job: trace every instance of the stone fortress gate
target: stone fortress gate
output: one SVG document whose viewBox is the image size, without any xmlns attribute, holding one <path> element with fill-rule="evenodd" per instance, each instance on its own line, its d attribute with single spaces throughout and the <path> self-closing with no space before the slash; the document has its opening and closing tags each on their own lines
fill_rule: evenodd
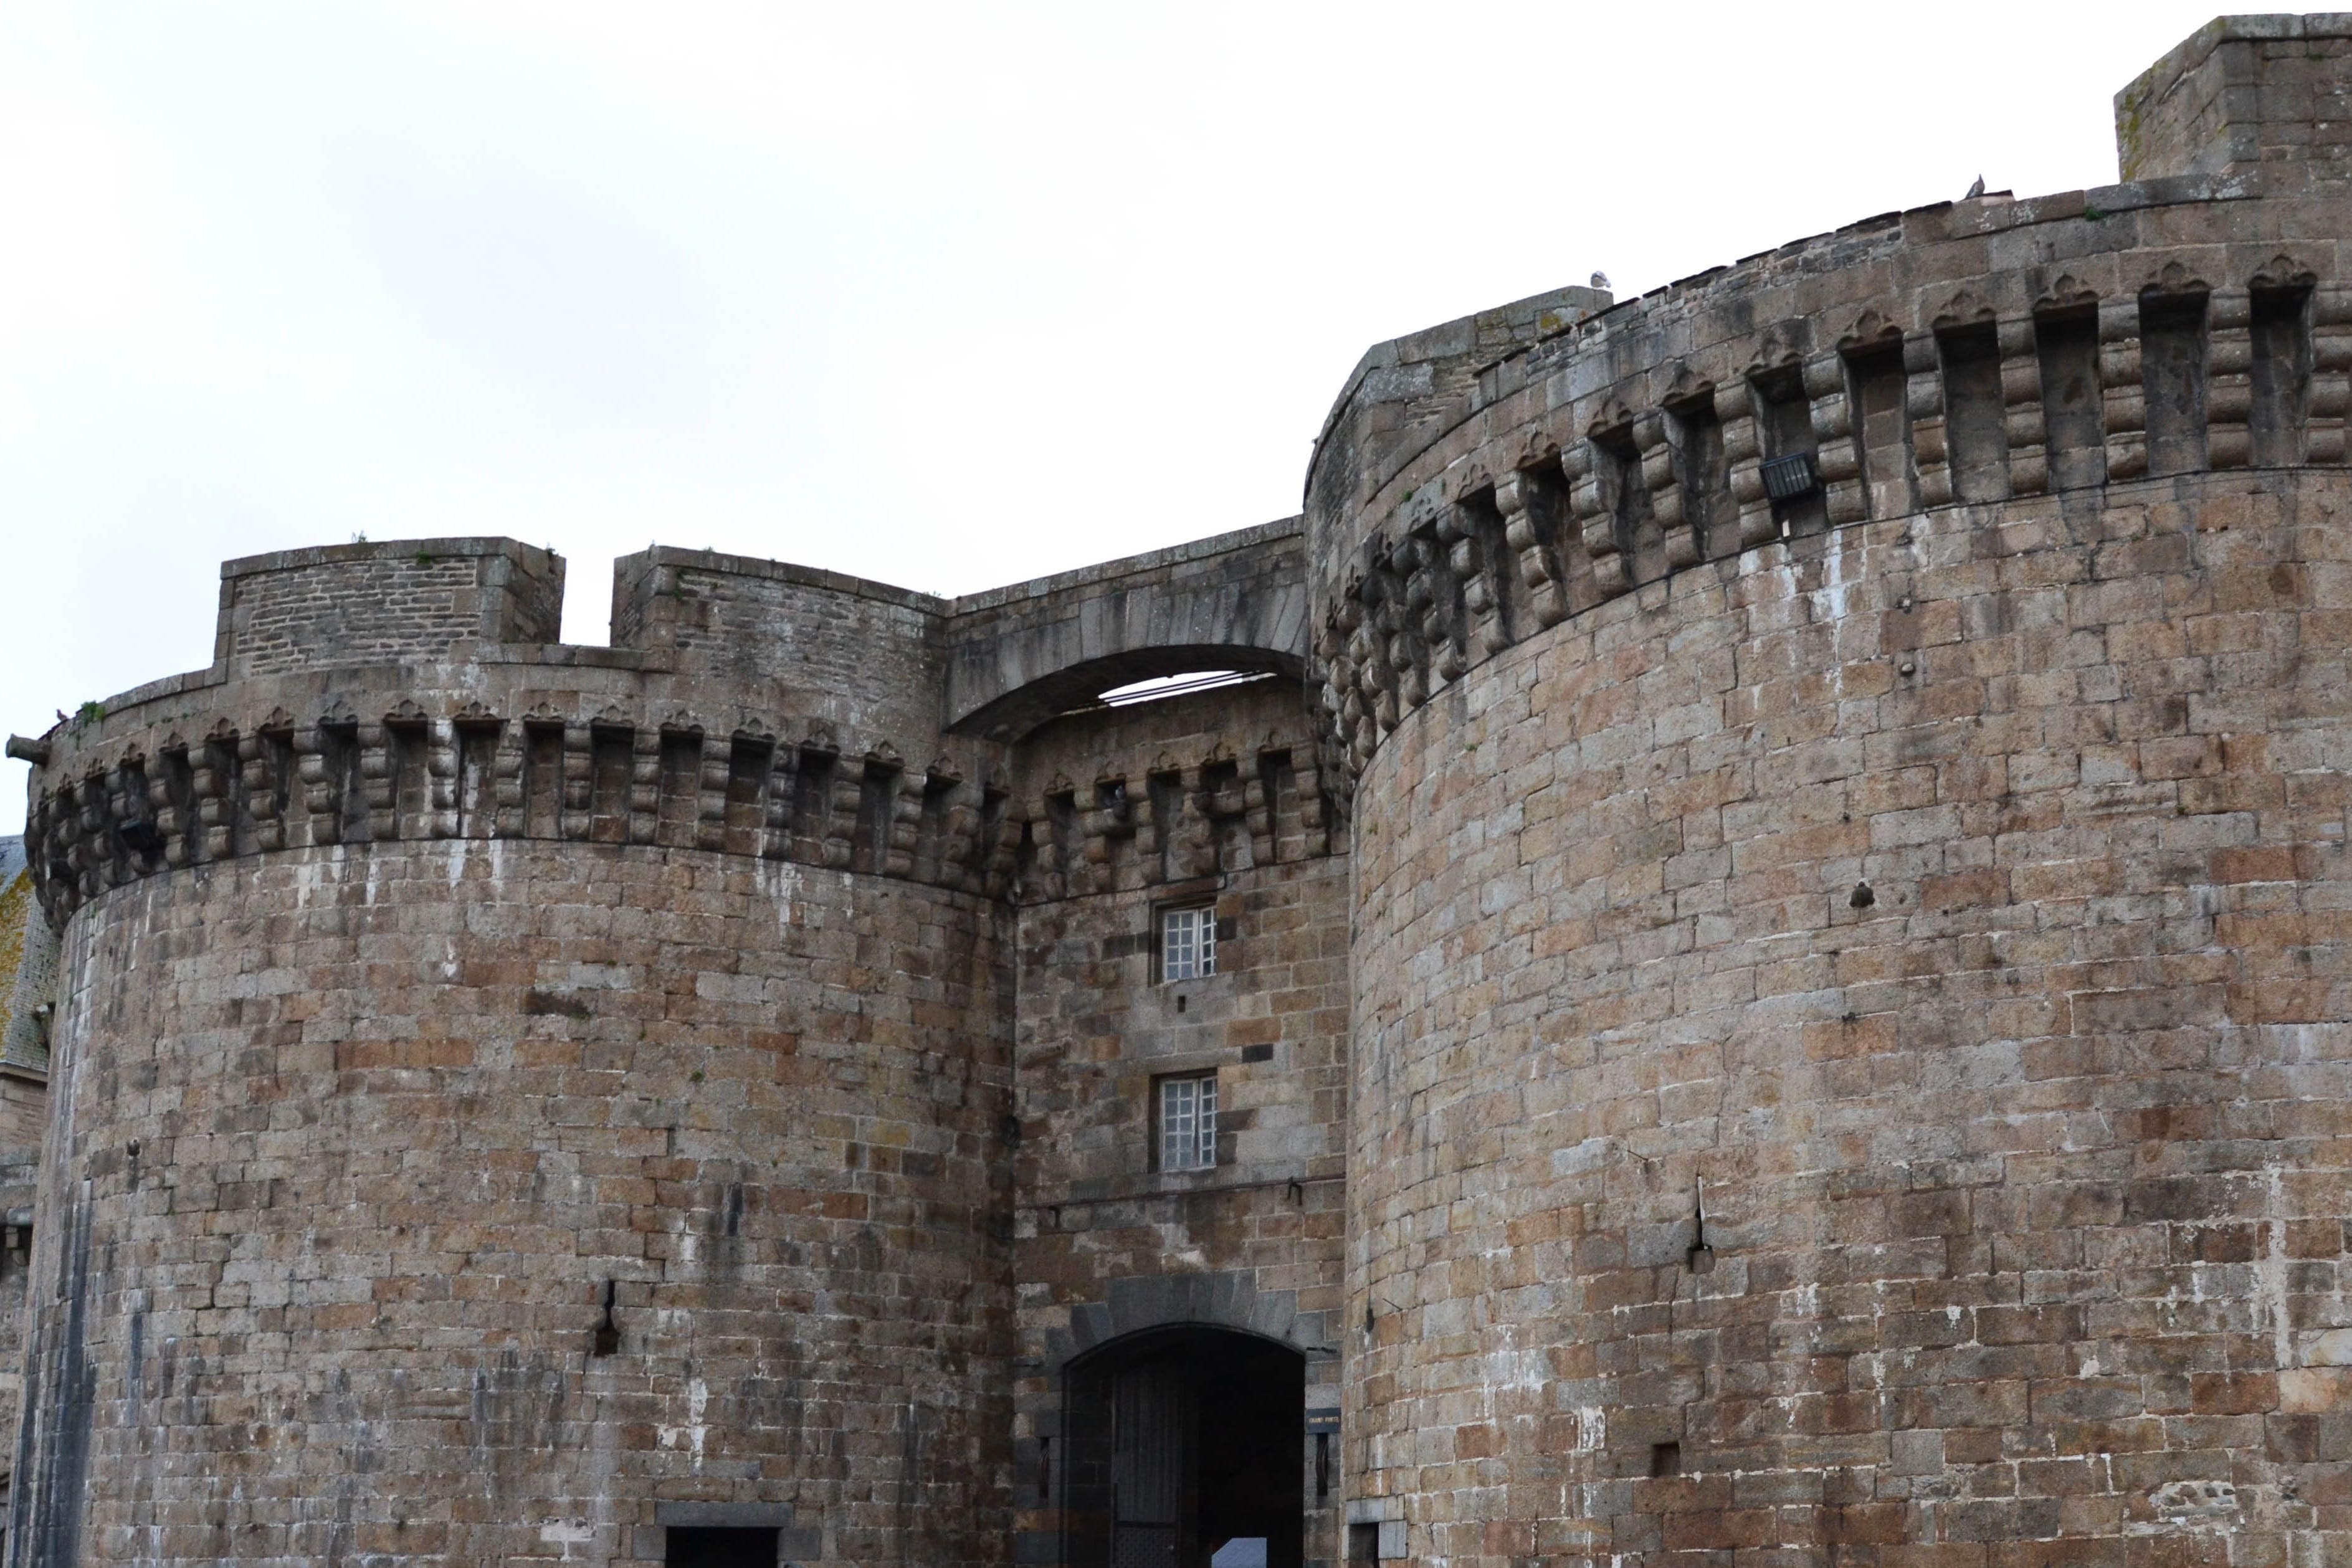
<svg viewBox="0 0 2352 1568">
<path fill-rule="evenodd" d="M 1569 288 L 1375 348 L 1349 382 L 1316 446 L 1302 518 L 954 601 L 772 562 L 657 548 L 620 563 L 608 648 L 560 643 L 561 559 L 500 538 L 294 550 L 226 566 L 213 664 L 112 698 L 10 752 L 33 763 L 26 853 L 58 958 L 8 1568 L 96 1563 L 1311 1564 L 2318 1568 L 2352 1562 L 2352 16 L 2217 21 L 2117 98 L 2125 183 L 2029 201 L 1996 194 L 1871 219 L 1626 301 Z"/>
</svg>

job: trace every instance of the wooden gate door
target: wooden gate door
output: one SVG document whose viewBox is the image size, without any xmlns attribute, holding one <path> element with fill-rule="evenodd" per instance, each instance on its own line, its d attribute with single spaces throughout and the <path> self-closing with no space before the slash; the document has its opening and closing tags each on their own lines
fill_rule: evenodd
<svg viewBox="0 0 2352 1568">
<path fill-rule="evenodd" d="M 1180 1363 L 1161 1359 L 1128 1368 L 1116 1375 L 1113 1402 L 1113 1568 L 1192 1568 L 1191 1452 L 1193 1418 L 1190 1385 Z"/>
</svg>

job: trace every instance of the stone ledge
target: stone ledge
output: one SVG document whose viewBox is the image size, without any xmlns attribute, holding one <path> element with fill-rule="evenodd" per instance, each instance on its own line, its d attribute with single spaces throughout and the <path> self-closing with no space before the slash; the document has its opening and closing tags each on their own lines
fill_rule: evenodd
<svg viewBox="0 0 2352 1568">
<path fill-rule="evenodd" d="M 959 597 L 952 601 L 952 612 L 958 617 L 985 612 L 1074 589 L 1096 586 L 1304 534 L 1304 517 L 1295 516 L 1268 523 L 1214 535 L 1167 548 Z"/>
</svg>

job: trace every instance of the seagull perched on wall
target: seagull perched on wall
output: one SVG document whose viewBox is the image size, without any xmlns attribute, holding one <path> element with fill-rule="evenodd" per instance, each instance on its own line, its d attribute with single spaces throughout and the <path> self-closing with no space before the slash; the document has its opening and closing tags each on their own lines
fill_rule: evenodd
<svg viewBox="0 0 2352 1568">
<path fill-rule="evenodd" d="M 1596 271 L 1591 275 L 1590 287 L 1600 290 L 1609 290 L 1612 287 L 1606 273 Z"/>
<path fill-rule="evenodd" d="M 1985 193 L 1986 187 L 1984 178 L 1979 174 L 1966 193 L 1963 200 L 1980 198 Z"/>
</svg>

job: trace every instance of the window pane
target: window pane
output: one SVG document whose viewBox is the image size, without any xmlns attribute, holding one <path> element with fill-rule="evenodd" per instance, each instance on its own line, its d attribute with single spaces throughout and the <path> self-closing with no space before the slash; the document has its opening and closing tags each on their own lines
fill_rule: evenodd
<svg viewBox="0 0 2352 1568">
<path fill-rule="evenodd" d="M 1202 907 L 1164 911 L 1161 917 L 1161 979 L 1169 981 L 1194 978 L 1214 972 L 1214 912 Z"/>
<path fill-rule="evenodd" d="M 1161 1085 L 1162 1166 L 1173 1169 L 1184 1168 L 1189 1159 L 1192 1136 L 1192 1106 L 1191 1083 L 1184 1081 L 1168 1081 Z"/>
<path fill-rule="evenodd" d="M 1163 917 L 1163 972 L 1166 978 L 1174 980 L 1192 977 L 1192 928 L 1188 911 L 1167 911 Z"/>
<path fill-rule="evenodd" d="M 1161 1130 L 1161 1163 L 1164 1167 L 1174 1168 L 1180 1166 L 1183 1156 L 1183 1145 L 1179 1140 L 1181 1113 L 1179 1092 L 1180 1085 L 1172 1081 L 1161 1084 L 1160 1126 Z"/>
<path fill-rule="evenodd" d="M 1213 1077 L 1162 1080 L 1159 1087 L 1160 1163 L 1162 1169 L 1183 1170 L 1206 1168 L 1215 1164 L 1216 1084 Z"/>
</svg>

